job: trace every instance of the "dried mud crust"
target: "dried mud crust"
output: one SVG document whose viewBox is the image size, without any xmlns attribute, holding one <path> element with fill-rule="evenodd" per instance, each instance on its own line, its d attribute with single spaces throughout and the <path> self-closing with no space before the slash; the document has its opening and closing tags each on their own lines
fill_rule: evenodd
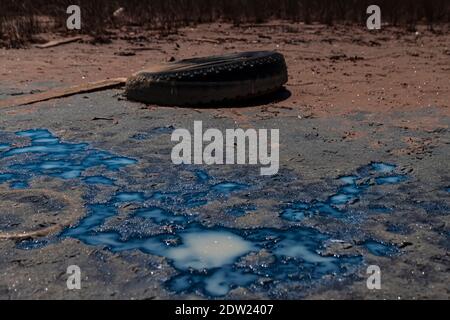
<svg viewBox="0 0 450 320">
<path fill-rule="evenodd" d="M 128 79 L 126 86 L 126 95 L 128 99 L 148 103 L 163 105 L 182 105 L 207 104 L 249 99 L 273 92 L 281 88 L 288 81 L 287 69 L 284 57 L 281 53 L 267 51 L 260 51 L 201 58 L 187 59 L 154 67 L 137 73 Z"/>
<path fill-rule="evenodd" d="M 18 240 L 42 237 L 56 233 L 78 221 L 84 213 L 81 200 L 70 196 L 70 193 L 64 192 L 59 192 L 43 189 L 27 189 L 25 190 L 0 190 L 0 212 L 8 214 L 2 214 L 2 220 L 0 220 L 0 240 Z"/>
</svg>

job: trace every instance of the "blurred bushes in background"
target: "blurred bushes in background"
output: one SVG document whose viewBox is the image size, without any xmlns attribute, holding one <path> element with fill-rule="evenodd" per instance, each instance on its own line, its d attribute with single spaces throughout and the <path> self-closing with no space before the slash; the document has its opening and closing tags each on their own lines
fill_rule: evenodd
<svg viewBox="0 0 450 320">
<path fill-rule="evenodd" d="M 33 40 L 33 35 L 42 31 L 68 32 L 65 27 L 67 17 L 66 10 L 69 5 L 76 4 L 81 7 L 82 23 L 82 33 L 97 35 L 105 33 L 108 28 L 115 28 L 127 25 L 170 32 L 184 26 L 217 21 L 229 22 L 239 25 L 245 23 L 262 23 L 274 18 L 295 22 L 332 24 L 341 23 L 351 23 L 364 24 L 367 18 L 366 9 L 370 4 L 377 4 L 381 7 L 383 23 L 406 27 L 412 31 L 418 23 L 427 23 L 431 30 L 435 24 L 450 22 L 450 1 L 446 0 L 322 0 L 44 0 L 0 0 L 0 45 L 11 47 L 19 47 Z M 119 8 L 123 8 L 120 15 L 113 15 Z"/>
</svg>

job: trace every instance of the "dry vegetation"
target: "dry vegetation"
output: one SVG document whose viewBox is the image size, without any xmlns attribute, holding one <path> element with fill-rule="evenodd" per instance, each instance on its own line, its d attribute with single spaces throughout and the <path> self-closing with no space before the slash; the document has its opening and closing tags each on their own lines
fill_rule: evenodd
<svg viewBox="0 0 450 320">
<path fill-rule="evenodd" d="M 79 4 L 82 10 L 82 32 L 96 35 L 103 34 L 109 29 L 124 26 L 139 26 L 164 32 L 172 32 L 178 28 L 189 25 L 218 21 L 232 22 L 237 25 L 244 23 L 261 23 L 273 19 L 281 19 L 295 22 L 332 24 L 339 23 L 364 23 L 367 16 L 365 12 L 369 4 L 377 3 L 382 9 L 383 23 L 404 26 L 413 31 L 417 23 L 427 23 L 431 30 L 437 24 L 450 22 L 450 2 L 446 0 L 380 0 L 376 1 L 360 0 L 0 0 L 0 46 L 13 47 L 20 47 L 34 40 L 34 35 L 42 31 L 67 32 L 64 27 L 67 18 L 66 9 L 70 4 Z M 123 14 L 119 19 L 112 14 L 119 8 L 124 8 Z"/>
</svg>

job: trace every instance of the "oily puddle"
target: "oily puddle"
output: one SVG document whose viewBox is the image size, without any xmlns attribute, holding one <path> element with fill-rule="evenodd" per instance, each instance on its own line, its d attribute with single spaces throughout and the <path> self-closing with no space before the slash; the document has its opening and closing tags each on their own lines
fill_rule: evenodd
<svg viewBox="0 0 450 320">
<path fill-rule="evenodd" d="M 360 201 L 364 194 L 371 191 L 369 190 L 375 186 L 392 185 L 399 184 L 407 180 L 407 176 L 396 173 L 396 165 L 374 162 L 357 170 L 355 175 L 342 176 L 337 179 L 340 185 L 336 193 L 329 196 L 324 200 L 320 200 L 316 199 L 310 202 L 296 201 L 285 206 L 280 216 L 289 221 L 298 222 L 315 215 L 329 216 L 342 219 L 350 216 L 348 208 L 351 205 Z M 385 213 L 392 212 L 393 209 L 382 205 L 375 205 L 369 204 L 366 212 Z"/>
<path fill-rule="evenodd" d="M 166 257 L 179 273 L 166 283 L 168 288 L 177 293 L 195 292 L 210 296 L 223 296 L 236 287 L 249 287 L 292 282 L 309 283 L 323 279 L 327 275 L 342 277 L 352 274 L 363 262 L 363 256 L 322 255 L 324 244 L 338 234 L 330 230 L 328 234 L 301 226 L 302 219 L 323 216 L 339 219 L 352 215 L 349 207 L 363 197 L 375 185 L 381 186 L 402 183 L 407 177 L 396 173 L 395 165 L 380 163 L 372 163 L 356 170 L 354 174 L 337 178 L 336 182 L 339 186 L 334 194 L 310 202 L 276 198 L 281 209 L 279 213 L 286 226 L 280 229 L 268 228 L 242 229 L 237 226 L 230 228 L 222 227 L 219 220 L 214 226 L 206 227 L 196 219 L 196 210 L 219 198 L 225 205 L 224 212 L 233 217 L 241 217 L 252 211 L 258 211 L 257 205 L 252 203 L 226 207 L 226 198 L 251 190 L 262 190 L 266 188 L 260 177 L 230 181 L 224 181 L 216 178 L 208 171 L 168 165 L 164 172 L 170 181 L 179 181 L 162 190 L 148 194 L 150 180 L 141 185 L 127 171 L 128 167 L 137 164 L 138 160 L 117 155 L 107 151 L 95 149 L 85 143 L 70 143 L 63 141 L 46 129 L 33 129 L 12 134 L 0 132 L 0 184 L 7 184 L 10 189 L 27 189 L 34 178 L 41 176 L 60 179 L 73 186 L 85 186 L 90 192 L 84 197 L 87 214 L 75 227 L 63 231 L 58 237 L 73 237 L 81 240 L 87 244 L 103 246 L 113 251 L 138 250 L 154 255 Z M 398 253 L 398 248 L 369 237 L 361 244 L 365 252 L 378 256 L 391 256 Z M 106 224 L 119 214 L 122 207 L 133 204 L 126 221 L 113 226 Z M 45 245 L 50 239 L 41 239 L 36 241 L 25 241 L 18 244 L 19 248 L 30 249 Z M 113 194 L 102 202 L 96 202 L 95 194 L 103 192 L 105 187 L 113 188 Z M 178 177 L 183 169 L 196 177 L 192 181 L 180 183 Z M 374 208 L 382 211 L 390 208 Z"/>
</svg>

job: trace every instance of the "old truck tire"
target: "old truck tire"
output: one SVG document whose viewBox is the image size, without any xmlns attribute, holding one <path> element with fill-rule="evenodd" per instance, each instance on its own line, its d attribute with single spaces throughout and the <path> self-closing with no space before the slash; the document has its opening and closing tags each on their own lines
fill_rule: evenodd
<svg viewBox="0 0 450 320">
<path fill-rule="evenodd" d="M 172 106 L 186 106 L 210 104 L 222 102 L 232 102 L 256 97 L 271 93 L 281 88 L 288 81 L 287 69 L 284 57 L 280 53 L 268 51 L 259 51 L 189 59 L 182 60 L 152 67 L 137 73 L 127 80 L 125 94 L 128 99 L 145 103 Z"/>
</svg>

